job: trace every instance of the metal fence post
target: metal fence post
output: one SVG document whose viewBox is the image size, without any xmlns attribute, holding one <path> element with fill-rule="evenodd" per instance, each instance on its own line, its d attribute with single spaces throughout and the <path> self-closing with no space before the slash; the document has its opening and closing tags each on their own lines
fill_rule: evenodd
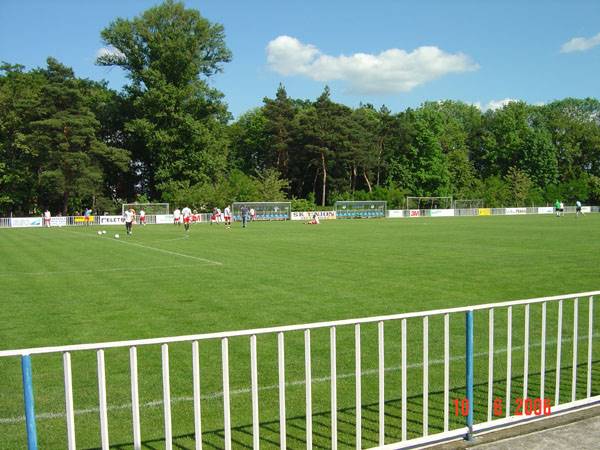
<svg viewBox="0 0 600 450">
<path fill-rule="evenodd" d="M 471 310 L 466 312 L 466 397 L 468 404 L 467 424 L 468 430 L 466 437 L 467 441 L 474 441 L 473 432 L 473 403 L 474 399 L 473 392 L 473 311 Z"/>
<path fill-rule="evenodd" d="M 37 450 L 37 437 L 35 415 L 34 399 L 32 377 L 31 360 L 30 355 L 23 355 L 21 359 L 23 388 L 26 424 L 28 450 Z"/>
</svg>

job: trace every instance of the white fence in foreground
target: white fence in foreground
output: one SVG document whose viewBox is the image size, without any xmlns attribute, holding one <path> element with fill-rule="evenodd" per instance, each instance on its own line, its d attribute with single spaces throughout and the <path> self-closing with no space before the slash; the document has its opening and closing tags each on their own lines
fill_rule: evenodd
<svg viewBox="0 0 600 450">
<path fill-rule="evenodd" d="M 552 414 L 562 413 L 600 403 L 600 382 L 592 375 L 599 370 L 600 361 L 593 359 L 593 338 L 598 336 L 598 325 L 594 320 L 594 302 L 600 291 L 385 316 L 247 330 L 141 340 L 0 351 L 0 358 L 21 357 L 22 364 L 27 436 L 29 449 L 37 448 L 36 420 L 30 359 L 42 354 L 62 354 L 66 412 L 65 416 L 68 448 L 74 450 L 77 446 L 71 356 L 79 352 L 96 352 L 100 432 L 98 438 L 103 450 L 110 447 L 110 430 L 107 411 L 107 381 L 105 367 L 105 350 L 117 348 L 129 349 L 132 444 L 135 449 L 142 448 L 143 441 L 140 420 L 139 379 L 145 375 L 138 371 L 138 347 L 160 345 L 162 362 L 162 399 L 165 448 L 173 449 L 173 437 L 169 345 L 189 342 L 192 365 L 194 430 L 195 448 L 200 449 L 203 443 L 203 423 L 212 411 L 201 410 L 200 348 L 207 349 L 207 341 L 220 341 L 223 412 L 222 448 L 232 449 L 232 413 L 230 375 L 233 362 L 229 353 L 231 339 L 247 339 L 251 385 L 252 447 L 257 450 L 261 444 L 261 423 L 259 417 L 259 380 L 257 336 L 270 335 L 277 341 L 277 359 L 279 434 L 278 444 L 283 450 L 287 447 L 290 400 L 286 396 L 289 385 L 286 376 L 286 338 L 292 333 L 303 333 L 305 434 L 303 445 L 313 448 L 313 419 L 314 385 L 312 364 L 316 355 L 311 350 L 311 336 L 319 330 L 329 331 L 329 377 L 319 379 L 329 383 L 330 425 L 329 447 L 336 449 L 342 437 L 347 444 L 351 440 L 359 450 L 365 445 L 376 448 L 407 448 L 463 437 L 471 439 L 479 433 L 529 420 L 540 420 Z M 349 432 L 347 422 L 342 435 L 338 426 L 339 396 L 338 349 L 343 344 L 353 347 L 350 353 L 354 359 L 354 432 Z M 401 389 L 399 393 L 399 413 L 387 416 L 386 379 L 386 330 L 392 331 L 400 326 L 400 353 L 395 355 L 400 363 Z M 377 348 L 377 418 L 366 424 L 363 420 L 363 348 Z M 432 341 L 429 325 L 432 320 L 443 320 L 443 381 L 443 405 L 433 405 L 430 394 L 432 360 L 429 355 L 437 341 Z M 464 386 L 460 410 L 465 417 L 463 426 L 451 426 L 451 417 L 459 413 L 459 403 L 452 405 L 450 380 L 451 362 L 457 359 L 450 357 L 451 345 L 453 353 L 465 361 Z M 407 386 L 413 379 L 415 366 L 407 364 L 407 354 L 419 347 L 422 351 L 422 407 L 418 414 L 408 408 Z M 505 373 L 496 373 L 494 366 L 500 352 L 506 356 L 504 405 L 512 405 L 516 387 L 523 404 L 520 416 L 509 406 L 499 415 L 495 409 L 499 398 L 494 398 L 494 387 Z M 474 365 L 474 342 L 488 341 L 487 365 Z M 474 399 L 473 381 L 487 377 L 486 401 Z M 547 309 L 557 312 L 556 335 L 548 335 Z M 529 373 L 532 363 L 530 351 L 540 347 L 539 373 Z M 360 328 L 376 325 L 376 342 L 366 341 Z M 515 385 L 515 366 L 522 351 L 522 388 Z M 464 339 L 451 341 L 451 322 L 464 330 Z M 506 347 L 496 348 L 494 338 L 506 332 Z M 422 425 L 419 437 L 414 437 L 414 425 L 409 437 L 409 427 L 418 420 Z M 523 317 L 523 328 L 518 329 L 512 324 L 515 316 Z M 430 421 L 443 424 L 436 433 L 430 434 Z M 348 342 L 339 342 L 344 329 L 354 338 Z M 545 355 L 550 345 L 556 354 L 551 362 Z M 513 338 L 523 336 L 523 346 L 513 346 Z M 373 425 L 377 429 L 368 440 L 363 436 Z M 569 350 L 572 357 L 566 364 L 562 355 Z M 584 346 L 588 349 L 582 361 L 579 355 Z M 394 430 L 398 438 L 390 439 L 390 430 Z M 551 380 L 554 386 L 553 393 L 547 390 Z M 567 402 L 563 391 L 570 387 Z M 475 312 L 479 321 L 473 329 Z M 538 335 L 539 341 L 534 342 L 530 336 Z M 546 369 L 554 360 L 555 369 Z M 587 312 L 587 317 L 580 317 L 581 311 Z M 578 349 L 580 340 L 586 344 Z M 495 328 L 496 321 L 504 326 Z M 563 375 L 570 372 L 569 381 Z M 568 331 L 571 339 L 564 338 Z"/>
</svg>

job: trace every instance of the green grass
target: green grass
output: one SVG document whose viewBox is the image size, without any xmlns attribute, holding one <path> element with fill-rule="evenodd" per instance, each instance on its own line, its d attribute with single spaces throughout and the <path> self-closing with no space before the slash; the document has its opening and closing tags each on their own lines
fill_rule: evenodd
<svg viewBox="0 0 600 450">
<path fill-rule="evenodd" d="M 0 291 L 2 295 L 0 349 L 7 349 L 159 337 L 381 315 L 587 291 L 600 289 L 600 215 L 589 214 L 582 218 L 545 216 L 450 218 L 326 222 L 317 227 L 294 223 L 252 223 L 248 228 L 196 225 L 186 238 L 183 229 L 172 226 L 137 227 L 129 238 L 121 228 L 106 227 L 107 235 L 97 236 L 98 228 L 0 229 Z M 40 448 L 66 448 L 61 355 L 33 356 L 33 369 Z M 115 448 L 132 448 L 128 350 L 106 350 L 110 436 Z M 220 342 L 200 343 L 204 447 L 223 448 L 223 417 Z M 162 404 L 154 402 L 162 398 L 160 347 L 138 349 L 143 442 L 146 448 L 163 448 Z M 180 448 L 193 448 L 193 416 L 190 343 L 170 345 L 173 433 Z M 230 339 L 231 389 L 240 391 L 231 396 L 234 448 L 251 447 L 252 432 L 248 338 Z M 258 336 L 261 434 L 262 448 L 277 448 L 279 438 L 276 336 Z M 304 380 L 303 333 L 286 335 L 287 427 L 289 448 L 305 448 L 304 384 L 292 382 Z M 312 332 L 314 438 L 315 448 L 330 448 L 329 330 Z M 24 422 L 4 420 L 23 415 L 19 359 L 6 357 L 0 361 L 3 382 L 0 391 L 0 448 L 23 448 L 25 444 Z M 354 342 L 352 326 L 338 329 L 338 424 L 341 447 L 354 447 Z M 363 407 L 363 447 L 376 446 L 378 412 L 377 369 L 377 326 L 371 325 L 362 328 Z M 400 438 L 400 323 L 389 323 L 385 328 L 386 368 L 386 443 Z M 421 435 L 422 427 L 422 320 L 408 320 L 408 352 L 409 438 Z M 443 320 L 434 316 L 429 323 L 430 392 L 429 401 L 429 434 L 440 431 L 443 414 L 443 365 L 435 361 L 443 358 Z M 95 353 L 83 352 L 72 354 L 75 410 L 84 410 L 98 407 Z M 487 312 L 475 313 L 476 421 L 485 420 L 487 393 Z M 464 318 L 455 315 L 451 322 L 451 400 L 464 397 Z M 512 399 L 523 395 L 523 308 L 513 309 L 513 346 Z M 506 310 L 496 312 L 494 391 L 503 398 L 506 380 Z M 564 303 L 561 400 L 570 398 L 572 349 L 572 302 Z M 530 397 L 539 396 L 540 366 L 540 306 L 531 307 L 531 343 L 529 370 Z M 98 413 L 93 411 L 76 415 L 77 448 L 96 448 L 100 446 Z M 546 354 L 546 392 L 554 394 L 556 305 L 549 305 Z M 593 394 L 600 394 L 600 336 L 594 338 Z M 588 299 L 580 299 L 578 336 L 587 336 Z M 585 396 L 586 363 L 578 365 L 578 398 Z M 578 363 L 586 362 L 587 340 L 578 340 Z M 594 308 L 595 334 L 599 334 L 600 306 Z M 452 428 L 463 424 L 451 409 Z"/>
</svg>

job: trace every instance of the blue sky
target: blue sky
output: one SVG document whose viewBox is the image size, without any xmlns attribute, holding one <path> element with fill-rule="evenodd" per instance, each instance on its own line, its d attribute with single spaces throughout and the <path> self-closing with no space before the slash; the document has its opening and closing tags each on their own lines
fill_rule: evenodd
<svg viewBox="0 0 600 450">
<path fill-rule="evenodd" d="M 233 60 L 210 83 L 224 93 L 231 112 L 236 116 L 262 103 L 263 96 L 273 97 L 280 81 L 293 98 L 316 98 L 326 84 L 330 86 L 333 100 L 352 106 L 365 102 L 387 105 L 395 113 L 426 101 L 452 99 L 477 104 L 483 108 L 494 107 L 509 99 L 540 103 L 568 97 L 600 97 L 600 1 L 586 0 L 561 1 L 555 0 L 503 1 L 451 0 L 391 1 L 295 1 L 187 0 L 186 5 L 200 10 L 204 17 L 224 25 L 227 44 L 233 53 Z M 127 82 L 121 69 L 95 66 L 94 61 L 98 50 L 103 47 L 99 32 L 117 17 L 132 18 L 160 1 L 154 0 L 0 0 L 0 60 L 25 65 L 28 69 L 44 65 L 47 57 L 52 56 L 75 70 L 77 76 L 106 81 L 117 91 Z"/>
</svg>

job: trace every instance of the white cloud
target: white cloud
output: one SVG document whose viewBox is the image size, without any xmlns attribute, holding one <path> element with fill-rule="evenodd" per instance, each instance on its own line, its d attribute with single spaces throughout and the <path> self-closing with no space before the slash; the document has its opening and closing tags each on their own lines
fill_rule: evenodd
<svg viewBox="0 0 600 450">
<path fill-rule="evenodd" d="M 373 94 L 407 92 L 420 85 L 450 73 L 458 73 L 476 70 L 480 67 L 466 55 L 459 53 L 453 54 L 447 53 L 434 46 L 422 46 L 410 52 L 400 49 L 390 49 L 377 54 L 357 53 L 350 55 L 331 56 L 323 53 L 315 46 L 303 43 L 297 39 L 289 36 L 280 36 L 268 43 L 266 50 L 268 64 L 272 70 L 283 75 L 300 75 L 322 82 L 336 80 L 347 81 L 354 92 Z"/>
<path fill-rule="evenodd" d="M 483 106 L 481 102 L 475 102 L 471 104 L 476 107 L 482 111 L 493 110 L 497 110 L 502 108 L 508 104 L 512 102 L 516 102 L 520 100 L 509 98 L 498 100 L 491 100 Z"/>
<path fill-rule="evenodd" d="M 565 43 L 561 47 L 561 53 L 580 52 L 586 51 L 600 44 L 600 32 L 594 36 L 590 38 L 577 37 L 572 39 Z"/>
<path fill-rule="evenodd" d="M 103 57 L 112 56 L 119 57 L 124 57 L 125 55 L 119 50 L 111 46 L 109 47 L 102 47 L 96 51 L 96 59 Z"/>
</svg>

